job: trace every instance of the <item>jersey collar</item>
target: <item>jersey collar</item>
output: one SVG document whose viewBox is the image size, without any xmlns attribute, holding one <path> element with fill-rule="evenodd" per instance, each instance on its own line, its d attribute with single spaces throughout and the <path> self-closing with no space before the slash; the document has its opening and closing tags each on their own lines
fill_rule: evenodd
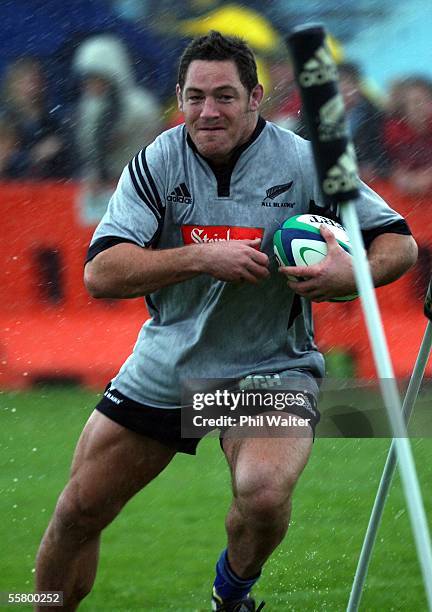
<svg viewBox="0 0 432 612">
<path fill-rule="evenodd" d="M 234 149 L 229 162 L 221 166 L 217 166 L 210 160 L 200 154 L 195 144 L 189 134 L 187 132 L 187 143 L 194 152 L 198 156 L 205 160 L 213 172 L 216 178 L 218 187 L 218 197 L 229 197 L 230 193 L 230 182 L 232 173 L 237 162 L 242 153 L 257 139 L 263 130 L 266 124 L 266 120 L 260 115 L 258 118 L 257 124 L 250 138 L 244 143 Z"/>
</svg>

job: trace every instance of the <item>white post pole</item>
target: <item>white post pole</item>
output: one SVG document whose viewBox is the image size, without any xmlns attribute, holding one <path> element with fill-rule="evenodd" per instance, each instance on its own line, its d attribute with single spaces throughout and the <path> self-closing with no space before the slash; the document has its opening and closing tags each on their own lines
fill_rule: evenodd
<svg viewBox="0 0 432 612">
<path fill-rule="evenodd" d="M 359 224 L 354 203 L 349 202 L 340 206 L 342 220 L 352 244 L 353 262 L 356 281 L 360 296 L 384 403 L 393 433 L 395 449 L 399 463 L 402 484 L 408 509 L 424 582 L 429 611 L 432 612 L 432 550 L 428 525 L 420 488 L 406 428 L 403 417 L 402 407 L 384 332 L 368 262 L 364 248 Z"/>
<path fill-rule="evenodd" d="M 357 612 L 360 602 L 377 533 L 381 520 L 385 504 L 397 463 L 395 441 L 393 439 L 387 458 L 376 496 L 360 555 L 358 564 L 352 587 L 347 609 L 348 612 Z M 403 404 L 404 419 L 408 422 L 415 404 L 430 354 L 432 345 L 432 324 L 429 320 L 427 325 Z"/>
</svg>

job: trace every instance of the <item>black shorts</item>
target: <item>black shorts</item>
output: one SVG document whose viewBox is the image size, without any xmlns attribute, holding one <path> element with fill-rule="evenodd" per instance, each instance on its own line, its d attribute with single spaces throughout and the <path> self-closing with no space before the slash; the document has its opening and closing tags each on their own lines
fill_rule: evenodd
<svg viewBox="0 0 432 612">
<path fill-rule="evenodd" d="M 204 431 L 202 437 L 182 437 L 182 429 L 181 408 L 156 408 L 140 403 L 128 398 L 119 391 L 112 387 L 110 382 L 106 388 L 102 398 L 95 408 L 109 418 L 117 423 L 130 430 L 158 441 L 167 446 L 174 449 L 178 452 L 195 455 L 197 446 L 201 440 L 211 429 Z M 307 410 L 298 406 L 290 408 L 289 412 L 301 418 L 307 419 L 315 437 L 315 428 L 321 416 L 316 408 L 316 402 L 313 397 L 314 409 L 314 414 Z M 227 428 L 219 428 L 221 446 L 223 450 L 222 438 Z"/>
<path fill-rule="evenodd" d="M 105 390 L 104 395 L 95 408 L 97 410 L 124 427 L 130 430 L 158 441 L 180 452 L 194 455 L 201 438 L 181 438 L 181 408 L 170 409 L 166 408 L 154 408 L 130 399 L 125 396 L 109 384 Z"/>
</svg>

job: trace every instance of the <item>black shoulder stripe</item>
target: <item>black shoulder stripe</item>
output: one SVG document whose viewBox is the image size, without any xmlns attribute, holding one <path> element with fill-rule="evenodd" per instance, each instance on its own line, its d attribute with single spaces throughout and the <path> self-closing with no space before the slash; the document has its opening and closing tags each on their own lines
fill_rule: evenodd
<svg viewBox="0 0 432 612">
<path fill-rule="evenodd" d="M 136 191 L 145 204 L 149 207 L 155 216 L 159 222 L 161 216 L 159 211 L 156 206 L 152 201 L 147 187 L 143 179 L 141 171 L 137 162 L 137 156 L 135 156 L 129 163 L 128 167 L 132 181 Z M 136 168 L 134 168 L 134 163 L 135 161 Z M 141 180 L 138 179 L 141 174 Z"/>
<path fill-rule="evenodd" d="M 144 177 L 140 163 L 140 159 L 143 151 L 135 156 L 134 160 L 134 164 L 135 170 L 141 186 L 145 193 L 148 199 L 160 214 L 160 206 L 158 206 L 157 200 L 151 192 L 148 186 L 147 182 Z"/>
<path fill-rule="evenodd" d="M 363 230 L 362 233 L 363 238 L 366 248 L 368 248 L 374 239 L 378 236 L 382 234 L 389 233 L 393 233 L 403 235 L 411 235 L 410 229 L 405 219 L 400 219 L 400 220 L 368 230 Z"/>
<path fill-rule="evenodd" d="M 158 191 L 155 183 L 151 174 L 147 163 L 145 154 L 146 148 L 144 148 L 139 155 L 143 167 L 147 178 L 148 183 L 153 193 L 154 201 L 162 215 L 163 204 Z"/>
<path fill-rule="evenodd" d="M 85 260 L 85 264 L 92 260 L 96 255 L 118 244 L 124 243 L 128 243 L 139 245 L 132 240 L 126 238 L 115 236 L 105 236 L 98 239 L 89 247 Z"/>
</svg>

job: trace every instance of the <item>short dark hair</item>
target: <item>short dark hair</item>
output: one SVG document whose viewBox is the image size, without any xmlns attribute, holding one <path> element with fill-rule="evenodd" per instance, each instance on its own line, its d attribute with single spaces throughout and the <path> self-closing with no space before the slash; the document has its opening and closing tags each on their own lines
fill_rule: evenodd
<svg viewBox="0 0 432 612">
<path fill-rule="evenodd" d="M 240 80 L 247 90 L 250 93 L 258 83 L 257 70 L 256 61 L 253 52 L 243 39 L 237 37 L 223 36 L 220 32 L 212 31 L 208 34 L 192 40 L 184 51 L 180 59 L 178 74 L 178 84 L 182 90 L 185 83 L 187 71 L 192 61 L 196 60 L 219 61 L 234 61 L 238 69 Z"/>
</svg>

